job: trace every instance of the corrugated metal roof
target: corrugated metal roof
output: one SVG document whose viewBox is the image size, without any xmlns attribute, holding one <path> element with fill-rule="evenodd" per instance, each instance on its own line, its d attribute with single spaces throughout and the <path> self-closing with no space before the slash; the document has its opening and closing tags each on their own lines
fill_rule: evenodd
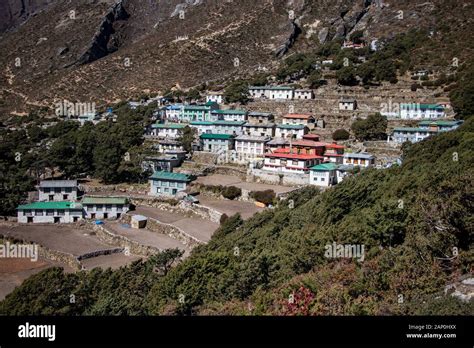
<svg viewBox="0 0 474 348">
<path fill-rule="evenodd" d="M 203 139 L 214 139 L 229 140 L 233 138 L 233 135 L 225 134 L 210 134 L 204 133 L 206 134 L 201 134 L 200 138 Z"/>
<path fill-rule="evenodd" d="M 82 201 L 83 205 L 98 204 L 127 204 L 128 202 L 127 198 L 123 197 L 103 197 L 85 196 Z"/>
<path fill-rule="evenodd" d="M 179 181 L 186 182 L 190 181 L 190 177 L 188 175 L 180 173 L 176 173 L 161 171 L 156 171 L 150 178 L 150 179 L 155 180 L 164 180 Z"/>
<path fill-rule="evenodd" d="M 311 170 L 316 171 L 332 171 L 337 169 L 337 165 L 331 162 L 329 163 L 323 163 L 310 168 Z"/>
<path fill-rule="evenodd" d="M 39 187 L 45 188 L 44 187 L 50 188 L 53 187 L 53 188 L 64 187 L 77 187 L 77 180 L 43 180 L 42 182 L 41 180 Z"/>
<path fill-rule="evenodd" d="M 375 158 L 374 156 L 367 153 L 348 153 L 344 154 L 344 157 L 349 158 L 356 158 L 367 159 L 371 159 Z"/>
<path fill-rule="evenodd" d="M 40 210 L 44 209 L 51 210 L 58 209 L 67 210 L 65 209 L 74 210 L 81 210 L 82 208 L 82 204 L 78 203 L 62 201 L 60 202 L 51 201 L 51 202 L 47 201 L 49 202 L 36 202 L 29 204 L 23 205 L 19 205 L 17 209 L 18 210 L 33 210 L 37 209 Z"/>
</svg>

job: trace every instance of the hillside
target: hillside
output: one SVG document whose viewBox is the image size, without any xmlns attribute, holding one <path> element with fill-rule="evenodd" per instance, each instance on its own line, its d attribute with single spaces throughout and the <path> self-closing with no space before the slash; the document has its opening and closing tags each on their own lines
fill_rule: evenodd
<svg viewBox="0 0 474 348">
<path fill-rule="evenodd" d="M 258 1 L 244 0 L 234 1 L 200 0 L 191 1 L 173 0 L 168 1 L 122 0 L 71 1 L 59 0 L 54 2 L 9 0 L 4 6 L 8 15 L 0 19 L 2 28 L 9 28 L 0 36 L 1 64 L 4 68 L 0 71 L 0 113 L 4 118 L 10 111 L 22 114 L 38 107 L 51 107 L 56 101 L 64 99 L 83 102 L 95 102 L 98 106 L 139 95 L 144 92 L 155 94 L 172 87 L 187 88 L 205 83 L 218 84 L 239 77 L 251 76 L 260 68 L 272 72 L 288 57 L 295 53 L 310 51 L 324 43 L 346 38 L 356 31 L 362 30 L 368 41 L 386 39 L 412 28 L 423 29 L 431 32 L 433 36 L 411 54 L 413 69 L 420 67 L 449 72 L 453 58 L 457 58 L 461 66 L 473 50 L 471 39 L 464 42 L 455 38 L 472 36 L 474 5 L 469 1 L 448 2 L 441 0 L 384 0 L 381 7 L 377 1 L 356 1 L 278 0 Z"/>
<path fill-rule="evenodd" d="M 274 209 L 265 211 L 244 222 L 236 215 L 226 220 L 208 244 L 195 249 L 190 257 L 168 272 L 169 260 L 176 256 L 168 252 L 116 271 L 100 270 L 67 274 L 56 268 L 47 270 L 28 279 L 0 304 L 0 313 L 15 315 L 60 314 L 65 315 L 88 314 L 104 315 L 175 314 L 286 314 L 336 315 L 377 314 L 381 315 L 448 314 L 474 314 L 473 302 L 466 304 L 444 293 L 445 286 L 458 281 L 472 272 L 474 227 L 473 200 L 474 119 L 470 117 L 457 131 L 441 134 L 405 148 L 403 165 L 385 170 L 367 170 L 322 193 L 309 187 L 289 197 L 290 201 L 283 201 Z M 333 243 L 364 245 L 364 258 L 340 259 L 326 257 L 325 247 Z M 76 304 L 69 303 L 70 294 L 76 294 Z"/>
</svg>

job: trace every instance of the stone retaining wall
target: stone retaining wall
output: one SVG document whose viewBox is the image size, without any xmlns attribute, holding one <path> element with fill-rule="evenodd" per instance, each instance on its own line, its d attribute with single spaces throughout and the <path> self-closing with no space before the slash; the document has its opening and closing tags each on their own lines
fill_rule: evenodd
<svg viewBox="0 0 474 348">
<path fill-rule="evenodd" d="M 262 183 L 278 185 L 294 186 L 307 185 L 309 184 L 309 174 L 305 174 L 293 175 L 286 172 L 281 178 L 279 174 L 266 171 L 259 169 L 251 169 L 253 170 L 249 173 L 249 177 L 252 181 Z"/>
<path fill-rule="evenodd" d="M 160 252 L 161 250 L 157 248 L 150 246 L 146 246 L 122 236 L 113 233 L 109 231 L 104 227 L 100 225 L 95 225 L 93 228 L 98 238 L 106 243 L 119 246 L 124 249 L 127 248 L 131 254 L 146 256 L 146 257 Z"/>
</svg>

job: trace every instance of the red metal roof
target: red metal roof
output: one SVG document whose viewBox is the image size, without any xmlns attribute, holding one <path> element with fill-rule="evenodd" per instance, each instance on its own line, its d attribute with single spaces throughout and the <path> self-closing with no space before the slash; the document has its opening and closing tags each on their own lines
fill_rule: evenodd
<svg viewBox="0 0 474 348">
<path fill-rule="evenodd" d="M 266 156 L 264 157 L 275 158 L 280 158 L 297 159 L 304 160 L 319 159 L 323 159 L 323 157 L 321 156 L 309 154 L 303 154 L 285 153 L 269 153 L 264 155 Z"/>
<path fill-rule="evenodd" d="M 305 134 L 304 136 L 303 134 L 303 139 L 318 141 L 320 138 L 320 136 L 316 134 Z"/>
<path fill-rule="evenodd" d="M 331 144 L 327 143 L 329 144 L 325 144 L 326 148 L 340 149 L 344 149 L 345 147 L 342 145 L 335 144 Z"/>
<path fill-rule="evenodd" d="M 324 143 L 314 141 L 310 140 L 297 140 L 292 142 L 292 145 L 298 146 L 317 147 L 323 147 L 327 145 Z"/>
</svg>

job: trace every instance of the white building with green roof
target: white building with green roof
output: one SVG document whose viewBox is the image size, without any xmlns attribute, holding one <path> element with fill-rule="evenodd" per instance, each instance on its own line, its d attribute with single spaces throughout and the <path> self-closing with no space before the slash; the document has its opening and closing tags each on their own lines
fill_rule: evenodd
<svg viewBox="0 0 474 348">
<path fill-rule="evenodd" d="M 149 178 L 150 188 L 149 195 L 154 196 L 176 196 L 180 192 L 185 191 L 189 182 L 191 182 L 191 178 L 187 175 L 180 173 L 176 173 L 161 171 L 157 171 Z"/>
<path fill-rule="evenodd" d="M 233 135 L 237 136 L 243 134 L 243 127 L 246 122 L 244 121 L 215 121 L 214 123 L 213 121 L 213 126 L 212 133 L 219 134 L 226 134 Z"/>
<path fill-rule="evenodd" d="M 226 109 L 228 110 L 215 110 L 211 112 L 212 117 L 214 122 L 215 121 L 238 121 L 242 122 L 247 120 L 247 118 L 248 112 L 244 110 L 230 109 Z"/>
<path fill-rule="evenodd" d="M 432 120 L 430 121 L 426 120 L 418 123 L 418 127 L 395 127 L 391 136 L 388 140 L 391 140 L 397 143 L 403 143 L 407 141 L 414 143 L 421 141 L 432 135 L 436 134 L 439 132 L 444 132 L 453 130 L 459 127 L 463 122 L 462 120 Z"/>
<path fill-rule="evenodd" d="M 436 119 L 446 117 L 445 109 L 442 105 L 436 104 L 429 104 L 411 103 L 405 104 L 401 103 L 400 106 L 400 119 Z"/>
<path fill-rule="evenodd" d="M 274 99 L 290 100 L 294 98 L 295 89 L 291 87 L 281 86 L 249 86 L 249 93 L 253 98 Z"/>
<path fill-rule="evenodd" d="M 308 133 L 309 129 L 306 126 L 298 124 L 279 124 L 277 125 L 276 126 L 275 133 L 275 137 L 280 138 L 287 138 L 291 136 L 293 138 L 298 139 L 302 139 L 304 135 Z"/>
<path fill-rule="evenodd" d="M 168 139 L 175 139 L 179 138 L 180 134 L 180 132 L 184 129 L 186 125 L 185 124 L 177 123 L 166 123 L 162 124 L 160 123 L 156 123 L 151 126 L 150 136 L 161 138 L 163 139 L 167 138 Z"/>
<path fill-rule="evenodd" d="M 328 163 L 324 163 L 314 166 L 310 168 L 310 184 L 323 187 L 328 187 L 337 184 L 337 171 L 338 165 L 334 163 L 330 162 Z"/>
<path fill-rule="evenodd" d="M 200 137 L 201 142 L 203 151 L 215 153 L 222 153 L 234 149 L 235 140 L 234 135 L 226 134 L 216 134 L 213 133 L 209 134 L 201 134 Z"/>
<path fill-rule="evenodd" d="M 123 197 L 107 197 L 89 196 L 85 196 L 82 201 L 86 218 L 91 219 L 117 219 L 130 210 L 130 206 L 127 198 Z"/>
<path fill-rule="evenodd" d="M 212 121 L 211 113 L 215 110 L 219 109 L 219 104 L 212 102 L 207 102 L 206 104 L 194 105 L 186 105 L 182 108 L 178 119 L 182 122 L 203 121 Z"/>
<path fill-rule="evenodd" d="M 62 201 L 62 202 L 49 201 L 47 202 L 36 202 L 18 206 L 17 211 L 18 223 L 72 223 L 77 222 L 83 218 L 83 206 L 79 203 Z"/>
</svg>

